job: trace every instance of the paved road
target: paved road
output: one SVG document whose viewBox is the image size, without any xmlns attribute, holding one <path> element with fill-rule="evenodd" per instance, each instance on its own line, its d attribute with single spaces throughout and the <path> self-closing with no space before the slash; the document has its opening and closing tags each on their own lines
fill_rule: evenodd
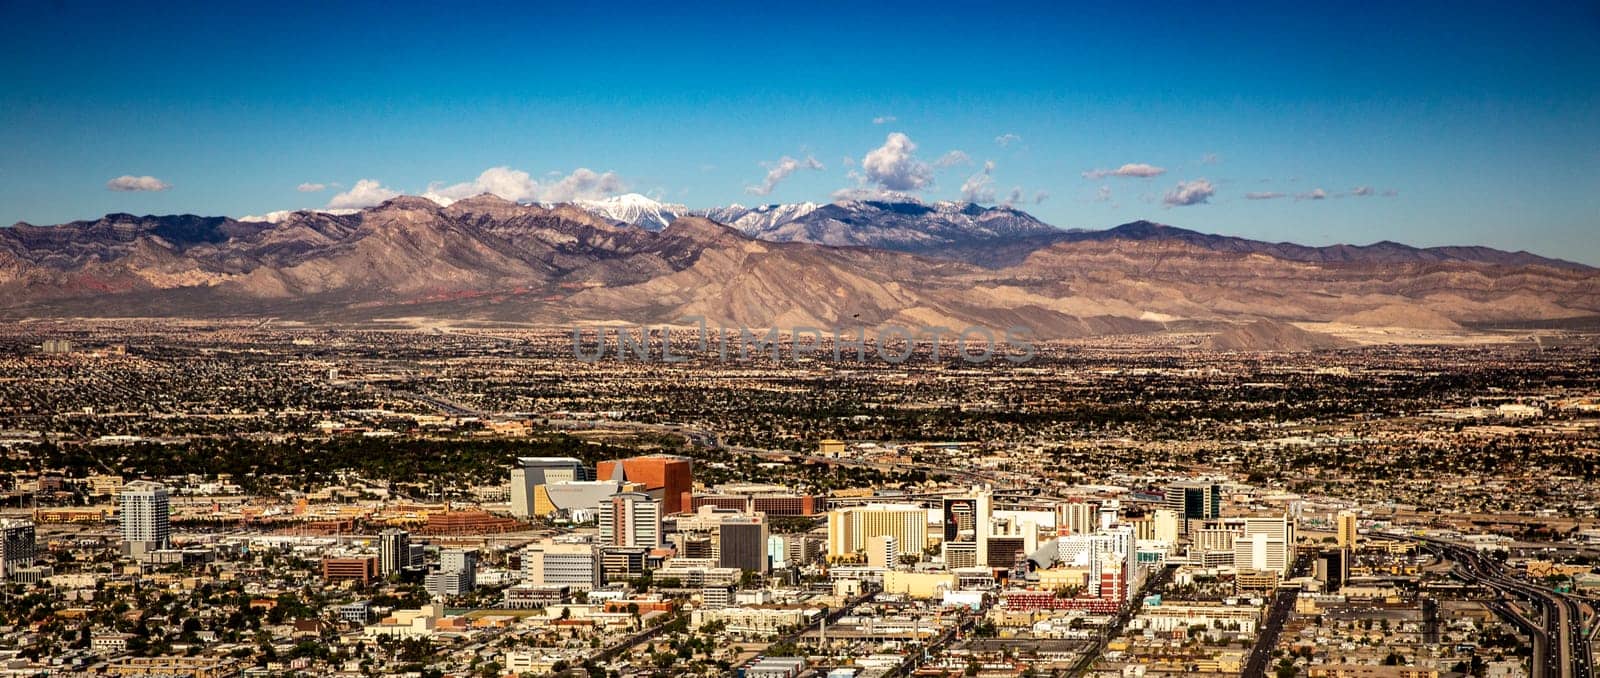
<svg viewBox="0 0 1600 678">
<path fill-rule="evenodd" d="M 1255 645 L 1241 675 L 1244 678 L 1265 678 L 1272 657 L 1272 653 L 1289 615 L 1293 608 L 1298 590 L 1285 588 L 1276 593 L 1270 609 L 1266 623 L 1260 628 Z"/>
<path fill-rule="evenodd" d="M 1532 667 L 1533 678 L 1594 678 L 1593 659 L 1583 636 L 1581 609 L 1573 598 L 1510 575 L 1500 563 L 1491 560 L 1473 548 L 1435 538 L 1406 534 L 1391 533 L 1382 536 L 1421 542 L 1456 563 L 1455 573 L 1464 580 L 1489 587 L 1509 598 L 1521 599 L 1533 606 L 1534 618 L 1524 619 L 1513 613 L 1511 620 L 1514 625 L 1523 626 L 1531 624 L 1535 645 Z M 1504 616 L 1509 607 L 1499 606 L 1496 610 Z"/>
<path fill-rule="evenodd" d="M 1130 603 L 1126 604 L 1112 621 L 1098 636 L 1093 647 L 1084 653 L 1078 663 L 1068 672 L 1068 676 L 1079 676 L 1088 672 L 1104 652 L 1106 645 L 1113 639 L 1121 635 L 1126 625 L 1142 608 L 1143 599 L 1152 592 L 1165 586 L 1176 567 L 1167 566 L 1151 573 Z"/>
<path fill-rule="evenodd" d="M 1285 586 L 1275 593 L 1265 624 L 1259 629 L 1255 645 L 1242 673 L 1242 678 L 1265 678 L 1275 648 L 1284 626 L 1293 608 L 1299 589 Z M 1290 577 L 1299 576 L 1309 569 L 1310 558 L 1302 555 L 1296 561 L 1291 571 Z"/>
</svg>

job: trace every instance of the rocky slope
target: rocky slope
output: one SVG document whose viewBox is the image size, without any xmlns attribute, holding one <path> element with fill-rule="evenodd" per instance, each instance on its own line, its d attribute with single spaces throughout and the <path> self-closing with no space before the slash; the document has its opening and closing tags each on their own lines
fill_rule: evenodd
<svg viewBox="0 0 1600 678">
<path fill-rule="evenodd" d="M 918 253 L 936 253 L 943 248 L 974 243 L 987 243 L 1060 233 L 1057 229 L 1021 211 L 1005 207 L 985 207 L 972 203 L 941 202 L 930 204 L 914 202 L 844 201 L 813 208 L 785 221 L 778 220 L 752 225 L 743 231 L 751 237 L 774 242 L 804 242 L 837 246 L 855 246 Z"/>
<path fill-rule="evenodd" d="M 1304 330 L 1288 323 L 1268 320 L 1259 320 L 1254 322 L 1229 328 L 1209 337 L 1204 344 L 1207 348 L 1218 351 L 1271 352 L 1300 352 L 1325 350 L 1349 347 L 1353 343 L 1333 336 Z"/>
<path fill-rule="evenodd" d="M 0 316 L 275 316 L 334 322 L 410 317 L 563 325 L 586 321 L 673 322 L 693 315 L 730 327 L 881 325 L 1026 327 L 1045 338 L 1156 331 L 1172 327 L 1254 327 L 1217 339 L 1221 344 L 1289 350 L 1326 347 L 1285 322 L 1319 322 L 1438 331 L 1567 321 L 1600 315 L 1600 272 L 1582 265 L 1481 248 L 1414 248 L 1387 243 L 1364 247 L 1312 248 L 1215 236 L 1142 222 L 1103 231 L 1065 232 L 979 208 L 855 204 L 849 218 L 878 213 L 883 221 L 852 227 L 903 243 L 942 242 L 928 253 L 988 253 L 962 261 L 865 247 L 847 237 L 839 248 L 794 239 L 774 243 L 704 217 L 679 217 L 658 232 L 630 226 L 575 205 L 521 205 L 486 195 L 441 206 L 422 198 L 403 197 L 351 214 L 290 212 L 275 223 L 189 216 L 141 217 L 120 214 L 53 227 L 17 226 L 0 230 Z M 956 230 L 913 231 L 941 209 L 970 214 L 988 235 L 955 247 Z M 830 204 L 789 222 L 801 234 L 827 236 L 829 224 L 846 224 Z"/>
<path fill-rule="evenodd" d="M 944 250 L 965 245 L 981 246 L 1036 236 L 1059 235 L 1063 232 L 1021 211 L 1006 207 L 985 207 L 973 203 L 941 202 L 928 204 L 912 201 L 842 201 L 824 205 L 815 203 L 774 204 L 751 207 L 736 205 L 693 211 L 685 210 L 682 206 L 659 203 L 642 196 L 630 195 L 599 201 L 576 203 L 597 215 L 650 230 L 658 230 L 673 217 L 692 214 L 725 224 L 752 238 L 772 242 L 802 242 L 825 245 L 866 247 L 939 256 Z"/>
</svg>

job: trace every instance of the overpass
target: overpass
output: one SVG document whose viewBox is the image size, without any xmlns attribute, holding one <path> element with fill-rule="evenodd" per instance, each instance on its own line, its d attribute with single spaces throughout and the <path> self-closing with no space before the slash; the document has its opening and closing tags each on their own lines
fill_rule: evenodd
<svg viewBox="0 0 1600 678">
<path fill-rule="evenodd" d="M 1493 562 L 1474 548 L 1433 537 L 1394 533 L 1379 533 L 1381 537 L 1419 542 L 1427 549 L 1455 563 L 1452 573 L 1467 582 L 1487 587 L 1506 597 L 1527 601 L 1533 612 L 1531 619 L 1502 602 L 1490 606 L 1493 610 L 1533 638 L 1532 674 L 1534 678 L 1593 678 L 1593 660 L 1583 626 L 1584 617 L 1578 601 L 1511 575 L 1498 563 Z"/>
</svg>

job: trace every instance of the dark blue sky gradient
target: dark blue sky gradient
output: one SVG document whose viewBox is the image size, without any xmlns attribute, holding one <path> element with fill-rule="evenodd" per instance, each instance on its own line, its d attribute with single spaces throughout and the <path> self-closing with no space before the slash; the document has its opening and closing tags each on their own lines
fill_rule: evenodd
<svg viewBox="0 0 1600 678">
<path fill-rule="evenodd" d="M 991 159 L 997 200 L 1019 187 L 1027 210 L 1061 227 L 1099 228 L 1143 218 L 1215 232 L 1316 244 L 1394 239 L 1417 244 L 1482 244 L 1600 262 L 1600 3 L 1428 3 L 1371 4 L 1225 3 L 950 5 L 923 2 L 860 7 L 853 3 L 610 3 L 602 6 L 420 3 L 134 4 L 0 1 L 0 221 L 51 223 L 117 211 L 238 215 L 325 205 L 339 189 L 299 193 L 301 182 L 350 185 L 364 178 L 407 193 L 470 180 L 489 167 L 510 166 L 540 178 L 581 168 L 616 172 L 632 190 L 691 205 L 815 200 L 859 184 L 850 165 L 898 131 L 912 138 L 924 163 L 960 149 L 974 162 L 938 169 L 923 199 L 957 199 L 962 183 Z M 761 163 L 811 154 L 825 169 L 796 171 L 765 197 L 746 193 L 767 172 Z M 173 186 L 162 192 L 109 192 L 105 182 L 120 175 L 155 176 Z M 1205 203 L 1169 207 L 1162 198 L 1180 183 L 1201 180 L 1214 189 Z M 1083 171 L 1144 162 L 1167 170 L 1154 178 L 1084 178 Z M 1246 200 L 1246 193 L 1283 193 L 1283 199 Z M 994 140 L 1007 133 L 1022 139 L 1005 147 Z"/>
</svg>

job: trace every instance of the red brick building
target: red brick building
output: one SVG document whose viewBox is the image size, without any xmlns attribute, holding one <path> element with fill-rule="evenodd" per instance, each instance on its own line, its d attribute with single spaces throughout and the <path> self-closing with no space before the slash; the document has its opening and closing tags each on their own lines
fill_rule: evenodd
<svg viewBox="0 0 1600 678">
<path fill-rule="evenodd" d="M 322 560 L 322 572 L 324 579 L 331 582 L 340 581 L 357 581 L 363 584 L 369 583 L 379 577 L 377 557 L 367 557 L 326 558 Z"/>
</svg>

